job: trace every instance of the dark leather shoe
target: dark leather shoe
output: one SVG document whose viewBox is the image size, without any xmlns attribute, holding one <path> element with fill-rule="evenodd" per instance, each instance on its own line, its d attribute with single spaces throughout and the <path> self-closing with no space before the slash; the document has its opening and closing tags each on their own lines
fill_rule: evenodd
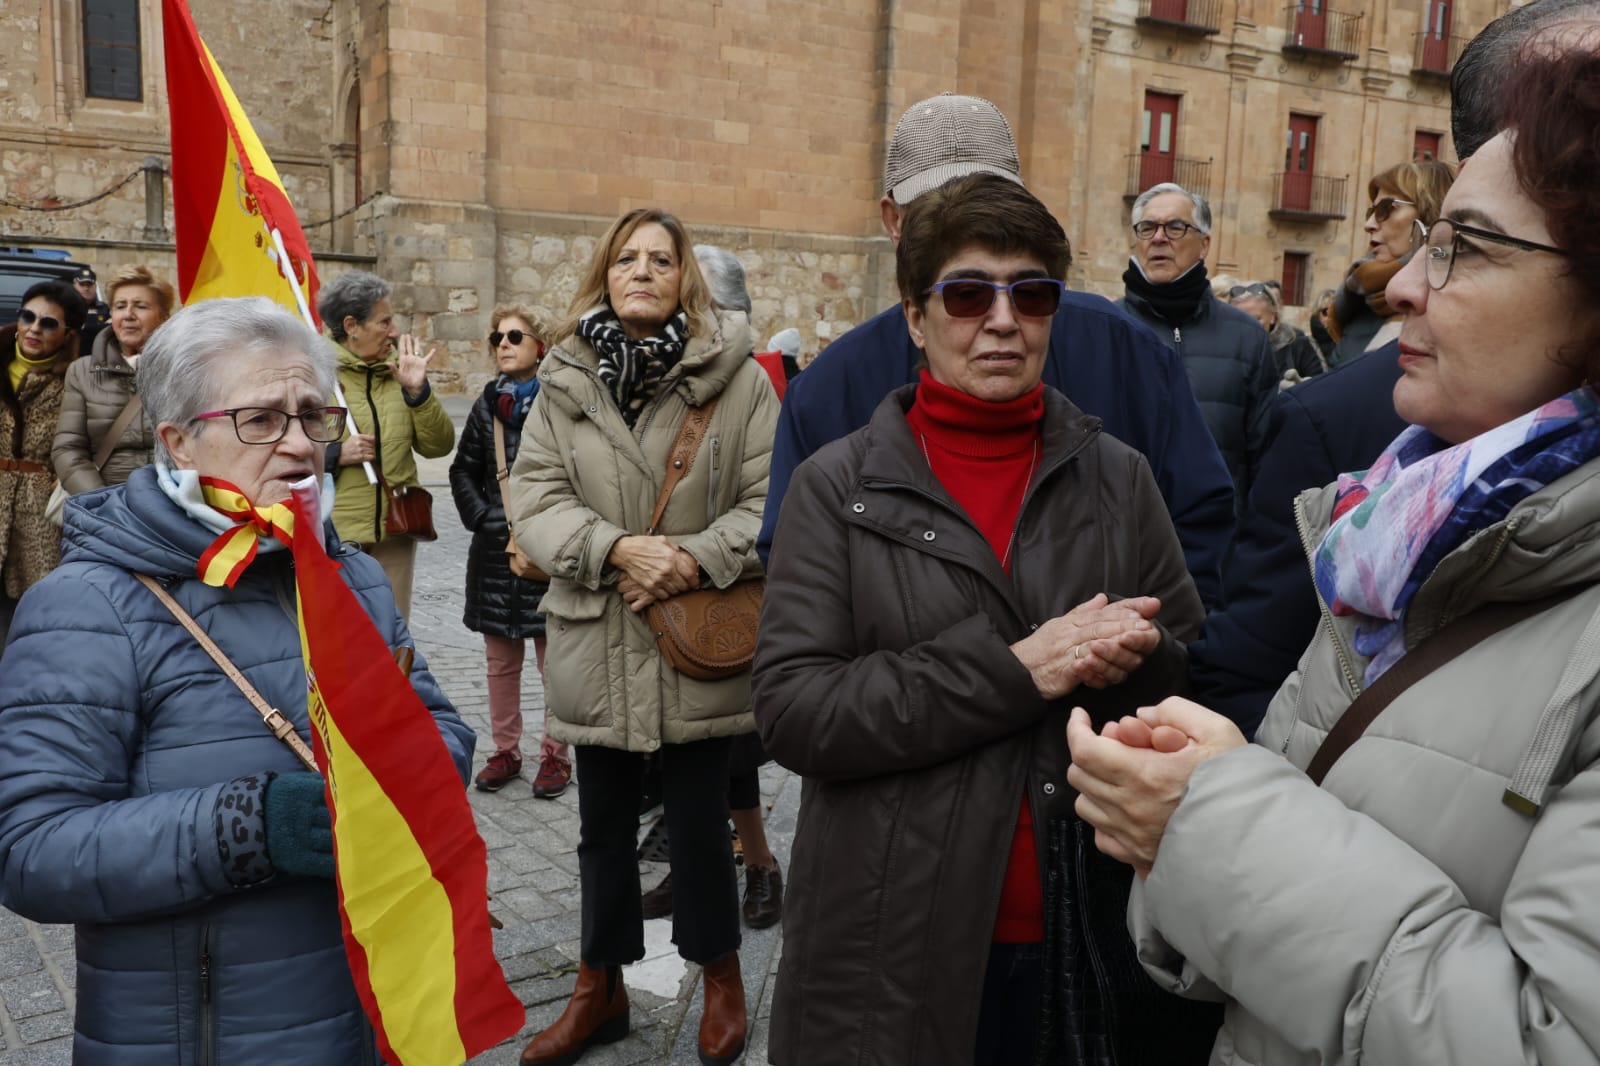
<svg viewBox="0 0 1600 1066">
<path fill-rule="evenodd" d="M 747 866 L 745 870 L 745 891 L 742 906 L 742 912 L 745 923 L 752 929 L 765 929 L 777 923 L 782 918 L 783 888 L 781 872 L 777 867 L 769 870 Z"/>
<path fill-rule="evenodd" d="M 580 963 L 578 978 L 572 997 L 556 1022 L 535 1037 L 521 1053 L 520 1061 L 527 1066 L 569 1066 L 579 1060 L 589 1047 L 619 1041 L 629 1032 L 630 1024 L 628 995 L 622 981 L 620 967 L 593 967 Z"/>
<path fill-rule="evenodd" d="M 654 919 L 670 916 L 673 909 L 671 877 L 670 871 L 663 880 L 654 888 L 644 893 L 641 897 L 642 914 L 645 919 Z"/>
<path fill-rule="evenodd" d="M 731 1066 L 744 1051 L 747 1034 L 747 1016 L 744 990 L 737 952 L 732 952 L 703 967 L 705 1000 L 698 1040 L 698 1055 L 703 1066 Z"/>
</svg>

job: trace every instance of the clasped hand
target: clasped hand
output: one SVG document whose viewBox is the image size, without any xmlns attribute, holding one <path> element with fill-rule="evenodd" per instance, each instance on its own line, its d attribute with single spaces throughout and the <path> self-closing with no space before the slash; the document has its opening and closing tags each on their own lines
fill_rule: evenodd
<svg viewBox="0 0 1600 1066">
<path fill-rule="evenodd" d="M 1010 648 L 1030 673 L 1040 694 L 1049 700 L 1069 694 L 1080 683 L 1098 689 L 1123 682 L 1159 644 L 1162 636 L 1152 620 L 1160 610 L 1160 601 L 1153 597 L 1136 597 L 1113 602 L 1103 593 L 1040 625 L 1034 632 Z"/>
<path fill-rule="evenodd" d="M 1075 810 L 1095 831 L 1096 846 L 1106 855 L 1131 865 L 1142 878 L 1150 873 L 1166 826 L 1183 796 L 1192 773 L 1201 762 L 1248 743 L 1233 721 L 1189 700 L 1172 696 L 1153 707 L 1140 708 L 1137 715 L 1107 723 L 1097 735 L 1087 712 L 1081 707 L 1072 710 L 1066 731 L 1072 759 L 1067 775 L 1069 783 L 1078 791 Z"/>
<path fill-rule="evenodd" d="M 632 611 L 641 612 L 652 603 L 698 587 L 700 582 L 698 562 L 690 553 L 676 546 L 667 537 L 656 535 L 635 535 L 618 538 L 608 556 L 608 562 L 623 571 L 616 587 Z"/>
</svg>

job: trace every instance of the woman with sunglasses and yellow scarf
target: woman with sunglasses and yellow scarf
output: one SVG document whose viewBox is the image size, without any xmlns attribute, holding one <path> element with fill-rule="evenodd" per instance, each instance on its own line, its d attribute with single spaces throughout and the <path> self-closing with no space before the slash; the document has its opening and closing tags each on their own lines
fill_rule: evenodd
<svg viewBox="0 0 1600 1066">
<path fill-rule="evenodd" d="M 46 280 L 27 289 L 16 322 L 0 330 L 0 645 L 4 644 L 14 606 L 24 591 L 56 566 L 60 552 L 60 531 L 43 517 L 53 485 L 50 452 L 59 419 L 67 367 L 79 355 L 79 339 L 85 315 L 85 302 L 68 283 Z"/>
<path fill-rule="evenodd" d="M 1439 218 L 1440 206 L 1456 175 L 1452 166 L 1429 159 L 1395 165 L 1374 176 L 1368 186 L 1370 204 L 1363 228 L 1368 240 L 1366 253 L 1353 264 L 1324 322 L 1336 342 L 1332 363 L 1337 366 L 1366 351 L 1389 342 L 1397 335 L 1401 317 L 1385 300 L 1385 287 L 1420 247 L 1430 226 Z"/>
</svg>

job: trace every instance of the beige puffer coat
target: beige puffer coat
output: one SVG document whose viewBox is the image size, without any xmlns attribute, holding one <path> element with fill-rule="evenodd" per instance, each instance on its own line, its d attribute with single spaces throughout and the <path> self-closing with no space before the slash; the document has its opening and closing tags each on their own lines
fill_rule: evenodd
<svg viewBox="0 0 1600 1066">
<path fill-rule="evenodd" d="M 1533 495 L 1445 558 L 1417 593 L 1406 624 L 1408 649 L 1455 617 L 1486 603 L 1535 600 L 1576 585 L 1585 591 L 1485 640 L 1421 680 L 1393 702 L 1315 788 L 1302 771 L 1359 689 L 1367 662 L 1351 646 L 1352 620 L 1324 614 L 1322 628 L 1270 708 L 1255 743 L 1199 766 L 1167 828 L 1151 875 L 1135 893 L 1129 917 L 1147 969 L 1170 987 L 1198 995 L 1225 993 L 1230 1002 L 1212 1062 L 1241 1066 L 1335 1064 L 1595 1064 L 1600 1059 L 1600 643 L 1600 460 L 1591 462 Z M 1332 487 L 1303 494 L 1296 503 L 1304 544 L 1313 549 L 1330 524 Z"/>
<path fill-rule="evenodd" d="M 16 356 L 16 325 L 0 328 L 0 456 L 43 465 L 44 472 L 0 469 L 0 595 L 14 599 L 52 570 L 60 561 L 61 531 L 45 519 L 44 510 L 55 483 L 48 460 L 60 410 L 66 372 L 76 355 L 76 335 L 48 369 L 27 373 L 13 392 L 8 368 Z"/>
<path fill-rule="evenodd" d="M 110 327 L 97 334 L 89 358 L 76 360 L 67 372 L 59 425 L 51 451 L 51 461 L 56 474 L 71 495 L 125 482 L 133 471 L 153 461 L 154 427 L 143 410 L 131 421 L 101 471 L 94 468 L 94 457 L 115 420 L 136 392 L 135 368 L 127 362 Z"/>
<path fill-rule="evenodd" d="M 719 312 L 716 333 L 690 338 L 683 358 L 666 374 L 657 397 L 631 432 L 597 373 L 597 355 L 587 342 L 574 336 L 555 348 L 540 364 L 540 392 L 527 419 L 512 473 L 508 509 L 521 546 L 553 579 L 539 609 L 547 618 L 548 650 L 544 683 L 552 736 L 566 742 L 650 753 L 664 745 L 752 731 L 749 673 L 711 683 L 683 677 L 666 665 L 642 616 L 631 612 L 615 589 L 620 572 L 605 561 L 614 543 L 624 535 L 644 533 L 664 479 L 667 458 L 689 408 L 720 398 L 690 472 L 676 487 L 658 530 L 693 555 L 717 588 L 762 572 L 754 547 L 761 521 L 779 405 L 769 379 L 753 358 L 749 322 L 742 312 Z"/>
</svg>

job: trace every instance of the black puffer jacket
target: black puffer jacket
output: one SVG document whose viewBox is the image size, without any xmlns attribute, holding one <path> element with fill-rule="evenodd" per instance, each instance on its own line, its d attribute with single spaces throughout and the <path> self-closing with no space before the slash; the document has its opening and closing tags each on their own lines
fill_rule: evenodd
<svg viewBox="0 0 1600 1066">
<path fill-rule="evenodd" d="M 509 534 L 497 473 L 493 427 L 496 421 L 496 383 L 492 380 L 471 409 L 450 468 L 452 494 L 464 526 L 473 533 L 467 563 L 464 625 L 472 631 L 514 639 L 544 636 L 545 619 L 536 609 L 548 585 L 512 575 L 506 551 Z M 503 423 L 508 468 L 514 462 L 522 433 L 520 428 Z"/>
<path fill-rule="evenodd" d="M 1119 1066 L 1187 1066 L 1205 1061 L 1219 1015 L 1160 992 L 1138 972 L 1124 918 L 1132 870 L 1099 854 L 1074 813 L 1064 732 L 1069 707 L 1081 703 L 1099 723 L 1178 690 L 1185 661 L 1182 643 L 1198 631 L 1202 609 L 1173 527 L 1146 461 L 1053 390 L 1047 390 L 1038 472 L 1021 508 L 1011 574 L 931 472 L 904 415 L 915 385 L 890 393 L 864 429 L 825 446 L 796 470 L 777 527 L 753 673 L 755 716 L 772 758 L 805 777 L 792 854 L 784 947 L 771 1016 L 769 1059 L 781 1066 L 959 1066 L 972 1063 L 983 980 L 1020 800 L 1027 795 L 1033 815 L 1051 961 L 1041 1019 L 1043 1062 L 1104 1062 L 1084 1049 L 1112 1044 Z M 1166 639 L 1125 684 L 1046 702 L 1010 648 L 1035 626 L 1100 593 L 1160 596 Z"/>
<path fill-rule="evenodd" d="M 1157 315 L 1147 302 L 1129 292 L 1119 305 L 1155 331 L 1182 359 L 1204 418 L 1235 482 L 1236 515 L 1242 513 L 1258 465 L 1270 439 L 1272 406 L 1277 392 L 1278 375 L 1268 335 L 1253 317 L 1208 295 L 1198 301 L 1190 318 L 1176 326 Z"/>
</svg>

